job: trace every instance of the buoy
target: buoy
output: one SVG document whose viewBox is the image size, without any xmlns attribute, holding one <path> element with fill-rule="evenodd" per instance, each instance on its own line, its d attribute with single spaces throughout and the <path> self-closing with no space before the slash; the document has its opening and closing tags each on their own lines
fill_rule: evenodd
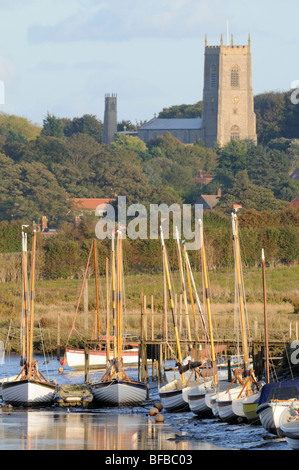
<svg viewBox="0 0 299 470">
<path fill-rule="evenodd" d="M 67 361 L 65 357 L 61 359 L 60 363 L 63 367 L 64 366 L 67 364 Z"/>
<path fill-rule="evenodd" d="M 159 412 L 159 410 L 157 408 L 153 407 L 149 412 L 150 417 L 151 416 L 154 416 L 158 414 Z"/>
<path fill-rule="evenodd" d="M 164 419 L 164 415 L 160 413 L 158 413 L 155 417 L 155 422 L 159 423 L 163 423 L 165 418 Z"/>
<path fill-rule="evenodd" d="M 162 404 L 158 402 L 159 403 L 155 403 L 154 406 L 156 408 L 160 411 L 163 409 L 163 405 Z"/>
<path fill-rule="evenodd" d="M 64 369 L 63 367 L 59 367 L 58 371 L 60 372 L 58 373 L 63 373 Z"/>
</svg>

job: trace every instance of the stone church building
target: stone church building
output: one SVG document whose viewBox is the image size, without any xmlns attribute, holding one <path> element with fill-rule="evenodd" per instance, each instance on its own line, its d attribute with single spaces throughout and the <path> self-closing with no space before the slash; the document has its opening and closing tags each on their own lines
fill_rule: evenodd
<svg viewBox="0 0 299 470">
<path fill-rule="evenodd" d="M 205 42 L 203 105 L 202 117 L 191 119 L 164 119 L 154 118 L 139 128 L 137 133 L 129 133 L 137 136 L 146 143 L 153 139 L 163 135 L 168 132 L 185 144 L 191 144 L 199 139 L 203 140 L 207 147 L 213 147 L 217 141 L 221 147 L 232 140 L 248 139 L 257 143 L 256 126 L 256 118 L 254 110 L 254 98 L 252 84 L 251 44 L 249 36 L 247 45 L 235 45 L 232 36 L 230 44 L 224 45 L 222 35 L 220 45 L 209 46 L 206 37 Z M 116 100 L 115 96 L 106 95 L 104 126 L 104 143 L 110 143 L 115 137 L 117 132 L 116 109 Z M 109 106 L 114 110 L 109 114 Z"/>
</svg>

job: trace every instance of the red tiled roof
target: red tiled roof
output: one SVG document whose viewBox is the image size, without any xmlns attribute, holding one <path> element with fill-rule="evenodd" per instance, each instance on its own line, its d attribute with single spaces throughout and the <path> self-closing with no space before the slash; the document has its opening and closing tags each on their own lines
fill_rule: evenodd
<svg viewBox="0 0 299 470">
<path fill-rule="evenodd" d="M 291 205 L 296 208 L 299 208 L 299 198 L 295 198 L 295 199 L 291 201 Z"/>
<path fill-rule="evenodd" d="M 74 198 L 73 200 L 75 204 L 78 208 L 93 210 L 96 210 L 97 207 L 101 205 L 106 205 L 113 201 L 115 201 L 115 198 Z"/>
</svg>

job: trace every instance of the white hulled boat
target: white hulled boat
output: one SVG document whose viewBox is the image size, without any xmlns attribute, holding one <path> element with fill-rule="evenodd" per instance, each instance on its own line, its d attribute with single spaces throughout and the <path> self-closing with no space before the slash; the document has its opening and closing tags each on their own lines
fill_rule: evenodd
<svg viewBox="0 0 299 470">
<path fill-rule="evenodd" d="M 232 223 L 233 241 L 235 264 L 235 286 L 238 298 L 238 302 L 241 328 L 244 363 L 243 368 L 234 370 L 235 377 L 227 390 L 218 394 L 213 402 L 215 415 L 218 415 L 221 420 L 228 422 L 239 422 L 245 420 L 246 416 L 243 409 L 243 400 L 257 391 L 257 383 L 255 379 L 254 372 L 250 367 L 249 362 L 247 336 L 245 323 L 244 294 L 243 289 L 241 259 L 240 252 L 238 222 L 236 212 L 242 206 L 234 205 L 234 213 L 232 213 Z M 239 386 L 233 386 L 239 383 Z"/>
<path fill-rule="evenodd" d="M 84 349 L 72 348 L 66 348 L 66 358 L 68 366 L 72 369 L 79 370 L 85 370 L 85 353 Z M 107 363 L 107 352 L 104 350 L 89 350 L 89 369 L 106 369 Z M 134 347 L 128 347 L 128 349 L 122 349 L 123 366 L 136 366 L 138 363 L 139 352 L 138 348 Z M 113 359 L 113 350 L 111 350 L 110 355 Z"/>
<path fill-rule="evenodd" d="M 107 369 L 102 379 L 90 385 L 90 389 L 93 396 L 93 402 L 99 405 L 118 407 L 129 406 L 136 406 L 141 404 L 146 400 L 147 392 L 147 387 L 146 383 L 130 379 L 124 371 L 124 363 L 122 339 L 122 324 L 123 320 L 122 313 L 123 300 L 122 291 L 122 284 L 123 280 L 122 273 L 122 253 L 121 232 L 117 231 L 117 269 L 115 273 L 115 261 L 114 236 L 112 239 L 112 293 L 113 315 L 113 346 L 113 358 L 110 357 L 110 346 L 106 350 L 106 357 Z M 107 338 L 110 338 L 109 333 L 109 322 L 107 321 Z M 106 263 L 106 274 L 108 280 L 108 269 Z M 109 318 L 107 306 L 107 319 Z M 108 287 L 107 289 L 107 299 L 108 297 Z"/>
<path fill-rule="evenodd" d="M 24 324 L 27 324 L 25 339 L 23 346 L 25 351 L 23 365 L 19 374 L 14 378 L 8 378 L 2 382 L 2 395 L 4 403 L 16 406 L 46 406 L 54 404 L 55 394 L 57 388 L 55 384 L 45 379 L 43 375 L 38 369 L 37 361 L 32 359 L 33 354 L 34 302 L 35 261 L 36 243 L 36 231 L 33 232 L 32 253 L 31 290 L 30 317 L 29 312 L 27 294 L 27 235 L 22 231 L 22 262 L 24 305 Z"/>
<path fill-rule="evenodd" d="M 280 418 L 283 412 L 295 401 L 299 400 L 299 380 L 295 379 L 296 380 L 281 381 L 268 384 L 265 384 L 261 392 L 261 395 L 258 406 L 256 410 L 262 425 L 267 432 L 284 437 L 284 432 L 280 427 Z"/>
<path fill-rule="evenodd" d="M 279 421 L 279 426 L 284 436 L 289 447 L 294 450 L 299 450 L 299 400 L 294 400 L 290 406 L 285 408 L 283 412 L 281 413 Z"/>
</svg>

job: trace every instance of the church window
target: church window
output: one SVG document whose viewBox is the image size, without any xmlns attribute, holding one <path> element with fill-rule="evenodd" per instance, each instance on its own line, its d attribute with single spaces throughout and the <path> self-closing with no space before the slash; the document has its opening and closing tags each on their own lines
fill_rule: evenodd
<svg viewBox="0 0 299 470">
<path fill-rule="evenodd" d="M 211 88 L 216 88 L 217 84 L 217 78 L 216 67 L 214 64 L 211 66 L 210 73 L 210 84 Z"/>
<path fill-rule="evenodd" d="M 233 127 L 232 125 L 231 132 L 231 140 L 240 140 L 240 130 L 239 126 L 235 125 Z"/>
<path fill-rule="evenodd" d="M 236 67 L 233 67 L 231 71 L 231 86 L 234 88 L 238 88 L 240 85 L 240 74 L 239 69 L 236 65 Z"/>
</svg>

